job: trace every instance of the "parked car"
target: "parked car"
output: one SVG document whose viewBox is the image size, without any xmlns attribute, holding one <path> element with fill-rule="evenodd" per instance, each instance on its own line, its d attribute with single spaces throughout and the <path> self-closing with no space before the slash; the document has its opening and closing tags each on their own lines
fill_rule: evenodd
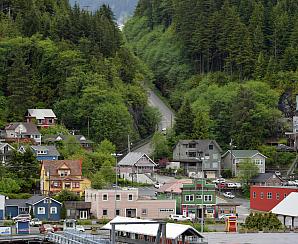
<svg viewBox="0 0 298 244">
<path fill-rule="evenodd" d="M 214 180 L 211 182 L 217 184 L 224 183 L 225 183 L 225 179 L 223 178 L 219 178 Z"/>
<path fill-rule="evenodd" d="M 41 226 L 42 224 L 42 220 L 41 222 L 38 218 L 34 218 L 30 221 L 30 225 L 33 226 Z"/>
<path fill-rule="evenodd" d="M 241 183 L 234 183 L 237 188 L 241 188 L 242 187 Z"/>
<path fill-rule="evenodd" d="M 281 176 L 281 175 L 280 171 L 275 171 L 275 175 L 280 176 Z"/>
<path fill-rule="evenodd" d="M 176 221 L 191 221 L 192 219 L 191 217 L 187 217 L 183 215 L 177 215 L 171 214 L 169 217 L 169 219 Z"/>
<path fill-rule="evenodd" d="M 31 215 L 29 214 L 20 214 L 17 216 L 12 218 L 12 220 L 16 221 L 27 220 L 31 220 Z"/>
<path fill-rule="evenodd" d="M 77 225 L 76 228 L 77 231 L 81 232 L 85 232 L 85 230 L 83 226 L 81 225 Z"/>
<path fill-rule="evenodd" d="M 224 194 L 223 192 L 223 196 L 224 196 L 231 199 L 235 198 L 235 194 L 234 196 L 231 192 L 225 192 Z"/>
<path fill-rule="evenodd" d="M 42 224 L 39 228 L 39 232 L 42 234 L 50 232 L 52 232 L 53 234 L 54 230 L 54 229 L 52 225 L 48 224 Z"/>
<path fill-rule="evenodd" d="M 230 188 L 236 188 L 237 187 L 235 183 L 227 183 L 227 187 Z"/>
<path fill-rule="evenodd" d="M 167 128 L 162 128 L 162 130 L 161 130 L 163 135 L 166 135 L 167 133 Z"/>
<path fill-rule="evenodd" d="M 161 187 L 161 184 L 157 182 L 157 183 L 154 184 L 154 187 L 158 189 Z"/>
</svg>

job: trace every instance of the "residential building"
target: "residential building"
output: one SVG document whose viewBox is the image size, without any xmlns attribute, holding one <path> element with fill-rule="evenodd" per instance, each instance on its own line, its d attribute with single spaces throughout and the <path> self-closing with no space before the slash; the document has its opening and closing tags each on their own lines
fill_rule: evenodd
<svg viewBox="0 0 298 244">
<path fill-rule="evenodd" d="M 90 219 L 91 202 L 79 201 L 66 201 L 65 200 L 64 205 L 66 209 L 66 217 L 69 219 Z"/>
<path fill-rule="evenodd" d="M 5 130 L 5 140 L 8 142 L 32 142 L 35 144 L 40 145 L 41 143 L 41 134 L 38 130 L 36 125 L 32 123 L 20 122 L 14 122 L 7 125 L 4 130 Z"/>
<path fill-rule="evenodd" d="M 228 202 L 217 202 L 215 206 L 215 213 L 214 217 L 222 219 L 222 215 L 223 216 L 227 214 L 232 214 L 236 215 L 237 213 L 237 206 L 238 206 L 242 205 L 240 203 Z"/>
<path fill-rule="evenodd" d="M 221 165 L 221 154 L 222 150 L 215 140 L 180 140 L 175 146 L 173 153 L 173 161 L 177 161 L 180 162 L 180 166 L 184 169 L 185 174 L 189 176 L 202 177 L 202 170 L 204 173 L 204 178 L 216 178 L 220 175 Z"/>
<path fill-rule="evenodd" d="M 267 186 L 281 186 L 283 181 L 280 177 L 273 172 L 266 172 L 268 173 L 264 173 L 258 174 L 258 175 L 254 177 L 249 181 L 250 185 Z"/>
<path fill-rule="evenodd" d="M 26 121 L 29 123 L 35 123 L 39 127 L 47 128 L 48 127 L 53 126 L 56 124 L 56 120 L 57 120 L 56 116 L 52 110 L 53 109 L 28 109 L 27 112 L 26 117 Z"/>
<path fill-rule="evenodd" d="M 115 188 L 113 189 L 104 189 L 100 190 L 92 189 L 86 189 L 85 194 L 85 202 L 91 202 L 91 212 L 94 217 L 98 219 L 102 218 L 111 219 L 117 215 L 127 217 L 159 219 L 163 219 L 168 218 L 170 214 L 176 214 L 176 200 L 159 200 L 147 198 L 139 196 L 139 190 L 136 188 Z"/>
<path fill-rule="evenodd" d="M 5 217 L 5 196 L 0 194 L 0 221 L 4 219 Z"/>
<path fill-rule="evenodd" d="M 298 188 L 296 187 L 284 186 L 251 186 L 250 189 L 250 207 L 252 210 L 268 212 L 278 204 L 284 199 L 292 192 L 298 192 Z"/>
<path fill-rule="evenodd" d="M 258 166 L 259 170 L 259 173 L 265 173 L 265 165 L 266 159 L 267 157 L 262 154 L 257 150 L 232 150 L 232 154 L 230 149 L 224 154 L 222 156 L 222 161 L 224 170 L 225 169 L 231 170 L 233 176 L 237 176 L 239 171 L 239 164 L 246 161 L 250 161 L 254 163 Z"/>
<path fill-rule="evenodd" d="M 183 184 L 181 196 L 181 204 L 182 214 L 188 216 L 193 217 L 197 217 L 202 218 L 202 212 L 204 213 L 204 217 L 209 218 L 214 218 L 215 214 L 216 197 L 215 192 L 215 185 L 206 183 L 205 179 L 194 180 L 192 184 Z"/>
<path fill-rule="evenodd" d="M 118 168 L 120 177 L 123 178 L 136 182 L 140 182 L 139 177 L 141 174 L 145 175 L 149 177 L 148 181 L 155 177 L 155 167 L 158 165 L 144 153 L 140 152 L 129 152 L 125 157 L 118 162 Z"/>
<path fill-rule="evenodd" d="M 14 149 L 15 151 L 14 147 L 13 147 L 7 143 L 1 143 L 0 141 L 0 163 L 5 164 L 10 160 L 11 160 L 12 155 L 13 151 Z"/>
<path fill-rule="evenodd" d="M 53 144 L 58 142 L 65 141 L 69 140 L 70 137 L 74 137 L 79 144 L 85 149 L 88 150 L 92 150 L 92 149 L 94 142 L 90 140 L 89 140 L 83 135 L 63 135 L 59 134 L 57 135 L 47 135 L 43 138 L 43 142 L 47 144 Z"/>
<path fill-rule="evenodd" d="M 52 145 L 46 145 L 40 146 L 40 145 L 38 146 L 31 146 L 31 148 L 33 151 L 37 159 L 37 160 L 41 161 L 46 160 L 58 160 L 60 154 L 56 148 L 56 146 Z"/>
<path fill-rule="evenodd" d="M 143 244 L 157 243 L 161 242 L 157 240 L 157 235 L 162 233 L 159 230 L 159 223 L 152 223 L 147 224 L 153 220 L 148 219 L 127 218 L 118 216 L 101 228 L 103 230 L 109 230 L 110 234 L 110 240 L 112 237 L 112 223 L 131 223 L 127 224 L 115 225 L 116 241 L 118 243 L 126 243 Z M 172 223 L 166 223 L 164 236 L 166 236 L 166 239 L 164 243 L 170 244 L 195 243 L 207 244 L 203 237 L 196 229 L 189 225 Z M 137 222 L 140 224 L 132 224 L 132 222 Z M 142 224 L 142 222 L 148 222 L 146 223 Z"/>
<path fill-rule="evenodd" d="M 10 219 L 24 213 L 28 214 L 31 213 L 37 218 L 43 221 L 56 221 L 60 220 L 61 208 L 62 204 L 56 200 L 52 198 L 44 196 L 39 195 L 35 195 L 28 199 L 6 199 L 5 204 L 5 212 L 6 218 Z"/>
<path fill-rule="evenodd" d="M 65 189 L 75 193 L 81 196 L 84 194 L 85 189 L 90 187 L 91 183 L 89 179 L 82 177 L 82 160 L 42 160 L 42 165 L 40 179 L 40 183 L 41 191 L 44 195 L 49 193 L 54 194 L 58 193 L 62 190 Z"/>
</svg>

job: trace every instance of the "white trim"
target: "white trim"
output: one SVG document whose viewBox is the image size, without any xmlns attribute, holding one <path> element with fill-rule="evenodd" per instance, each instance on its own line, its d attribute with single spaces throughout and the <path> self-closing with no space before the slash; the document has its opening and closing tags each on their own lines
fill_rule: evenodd
<svg viewBox="0 0 298 244">
<path fill-rule="evenodd" d="M 48 198 L 52 201 L 53 201 L 61 205 L 63 204 L 58 201 L 52 198 L 46 197 L 42 199 L 36 202 L 32 203 L 32 205 L 33 205 L 33 206 L 42 201 L 43 201 Z M 27 203 L 31 204 L 31 203 L 27 202 Z"/>
</svg>

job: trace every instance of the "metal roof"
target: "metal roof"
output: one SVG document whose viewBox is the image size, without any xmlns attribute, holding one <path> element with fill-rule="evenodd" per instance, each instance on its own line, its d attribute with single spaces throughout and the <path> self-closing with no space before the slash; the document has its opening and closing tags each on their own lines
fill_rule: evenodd
<svg viewBox="0 0 298 244">
<path fill-rule="evenodd" d="M 222 151 L 221 147 L 219 145 L 215 140 L 206 139 L 204 140 L 179 140 L 179 141 L 176 145 L 175 147 L 177 147 L 178 144 L 184 144 L 195 143 L 197 145 L 196 148 L 197 149 L 203 151 L 209 150 L 208 149 L 210 144 L 213 144 L 219 149 L 217 150 Z"/>
<path fill-rule="evenodd" d="M 272 177 L 275 178 L 273 177 L 280 179 L 282 181 L 275 173 L 271 172 L 266 172 L 268 173 L 261 173 L 256 176 L 249 181 L 251 182 L 258 183 L 262 183 L 267 181 L 268 180 Z"/>
<path fill-rule="evenodd" d="M 5 206 L 14 206 L 23 207 L 27 207 L 26 205 L 26 201 L 27 203 L 28 199 L 6 199 L 5 202 Z"/>
<path fill-rule="evenodd" d="M 52 118 L 56 118 L 56 116 L 53 111 L 52 109 L 28 109 L 28 115 L 32 117 L 35 117 L 37 119 Z"/>
<path fill-rule="evenodd" d="M 258 154 L 266 158 L 267 158 L 266 156 L 262 154 L 257 150 L 232 150 L 232 153 L 235 158 L 251 158 L 256 155 Z M 227 152 L 222 155 L 222 157 L 224 157 L 231 152 L 230 151 L 229 149 Z"/>
<path fill-rule="evenodd" d="M 18 126 L 22 124 L 26 129 L 26 132 L 22 131 L 21 132 L 22 135 L 33 135 L 31 134 L 39 135 L 41 134 L 38 130 L 36 125 L 32 123 L 22 122 L 11 122 L 13 123 L 9 123 L 5 128 L 5 130 L 15 130 Z"/>
<path fill-rule="evenodd" d="M 35 151 L 48 151 L 47 154 L 41 154 L 37 156 L 60 156 L 60 154 L 54 145 L 49 145 L 47 146 L 31 146 L 31 148 Z"/>
<path fill-rule="evenodd" d="M 115 227 L 116 231 L 121 231 L 125 232 L 138 234 L 150 236 L 156 236 L 158 231 L 159 224 L 158 223 L 156 224 L 138 224 L 120 225 L 116 225 Z M 173 240 L 177 238 L 184 233 L 188 236 L 198 236 L 199 238 L 203 238 L 203 236 L 195 229 L 191 226 L 187 225 L 171 223 L 167 223 L 166 226 L 166 237 Z M 101 229 L 107 230 L 111 230 L 111 222 L 114 223 L 118 222 L 122 223 L 129 222 L 155 222 L 151 220 L 150 220 L 122 217 L 123 216 L 118 216 L 115 218 L 107 224 L 102 227 Z"/>
<path fill-rule="evenodd" d="M 131 152 L 127 154 L 123 159 L 119 161 L 118 165 L 121 166 L 132 166 L 138 163 L 138 165 L 142 165 L 141 164 L 137 162 L 143 157 L 146 157 L 150 163 L 148 164 L 152 165 L 152 163 L 155 167 L 157 164 L 148 157 L 145 153 L 139 152 Z M 146 165 L 147 167 L 147 164 Z"/>
<path fill-rule="evenodd" d="M 290 216 L 294 217 L 298 217 L 298 209 L 297 205 L 298 201 L 298 193 L 296 192 L 292 192 L 283 200 L 270 211 L 278 215 Z"/>
</svg>

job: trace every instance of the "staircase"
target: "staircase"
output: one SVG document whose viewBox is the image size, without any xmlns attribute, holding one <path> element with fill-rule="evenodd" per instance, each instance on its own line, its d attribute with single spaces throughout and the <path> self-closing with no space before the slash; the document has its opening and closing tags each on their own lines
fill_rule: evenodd
<svg viewBox="0 0 298 244">
<path fill-rule="evenodd" d="M 295 170 L 297 166 L 298 160 L 298 156 L 297 154 L 295 159 L 291 165 L 287 172 L 287 177 L 288 177 L 293 174 L 293 173 Z"/>
</svg>

